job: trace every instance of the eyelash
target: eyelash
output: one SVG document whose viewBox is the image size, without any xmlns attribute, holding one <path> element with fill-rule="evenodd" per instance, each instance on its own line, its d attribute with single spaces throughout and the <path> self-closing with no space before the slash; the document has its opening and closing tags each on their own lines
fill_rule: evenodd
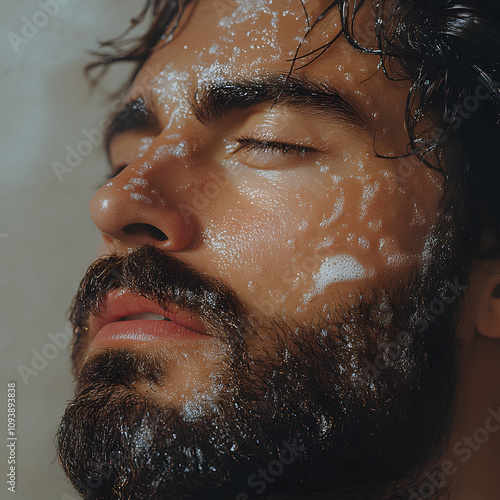
<svg viewBox="0 0 500 500">
<path fill-rule="evenodd" d="M 249 137 L 241 137 L 237 139 L 238 147 L 232 152 L 235 153 L 241 151 L 262 151 L 267 153 L 271 153 L 277 156 L 284 156 L 288 154 L 304 156 L 309 153 L 316 152 L 315 148 L 293 144 L 275 141 L 260 140 Z M 104 184 L 110 181 L 120 173 L 127 165 L 122 165 L 112 172 L 106 175 Z"/>
<path fill-rule="evenodd" d="M 310 147 L 275 141 L 261 140 L 249 137 L 242 137 L 235 139 L 239 146 L 232 152 L 235 153 L 241 151 L 261 151 L 274 154 L 277 156 L 284 156 L 288 154 L 304 156 L 309 153 L 316 152 L 316 149 Z"/>
<path fill-rule="evenodd" d="M 123 165 L 121 166 L 109 173 L 105 176 L 105 184 L 109 182 L 121 172 L 127 165 Z"/>
</svg>

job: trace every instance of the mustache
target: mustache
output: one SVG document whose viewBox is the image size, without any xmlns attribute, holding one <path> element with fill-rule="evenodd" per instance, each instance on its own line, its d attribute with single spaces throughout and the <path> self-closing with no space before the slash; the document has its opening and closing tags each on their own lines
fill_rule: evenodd
<svg viewBox="0 0 500 500">
<path fill-rule="evenodd" d="M 153 301 L 164 309 L 173 306 L 188 310 L 197 315 L 205 323 L 209 333 L 232 344 L 233 348 L 244 342 L 244 333 L 249 331 L 250 326 L 246 309 L 235 293 L 220 280 L 203 274 L 187 264 L 150 245 L 145 245 L 125 255 L 112 255 L 98 259 L 88 269 L 81 281 L 76 295 L 70 307 L 69 315 L 74 334 L 72 355 L 74 364 L 83 347 L 88 329 L 87 323 L 90 315 L 98 315 L 102 309 L 104 298 L 108 292 L 118 289 L 124 289 Z"/>
</svg>

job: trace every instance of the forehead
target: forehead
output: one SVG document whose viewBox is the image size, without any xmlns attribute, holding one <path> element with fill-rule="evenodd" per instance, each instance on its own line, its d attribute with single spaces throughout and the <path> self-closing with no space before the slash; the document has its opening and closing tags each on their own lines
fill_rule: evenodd
<svg viewBox="0 0 500 500">
<path fill-rule="evenodd" d="M 165 96 L 170 99 L 177 93 L 193 93 L 198 88 L 215 83 L 270 74 L 288 74 L 294 58 L 298 56 L 293 66 L 295 75 L 303 74 L 317 81 L 330 83 L 352 100 L 364 112 L 374 129 L 378 129 L 378 139 L 384 142 L 384 135 L 390 137 L 391 144 L 406 145 L 407 139 L 404 130 L 404 110 L 409 83 L 389 80 L 380 68 L 378 56 L 356 52 L 342 36 L 320 57 L 312 62 L 317 52 L 307 55 L 331 41 L 340 30 L 340 22 L 337 8 L 330 9 L 308 35 L 308 29 L 325 10 L 329 2 L 313 0 L 237 0 L 202 0 L 189 5 L 172 39 L 166 44 L 160 43 L 138 75 L 132 94 L 145 96 L 155 104 Z M 370 4 L 360 10 L 358 17 L 359 36 L 370 42 L 373 23 L 373 13 Z"/>
</svg>

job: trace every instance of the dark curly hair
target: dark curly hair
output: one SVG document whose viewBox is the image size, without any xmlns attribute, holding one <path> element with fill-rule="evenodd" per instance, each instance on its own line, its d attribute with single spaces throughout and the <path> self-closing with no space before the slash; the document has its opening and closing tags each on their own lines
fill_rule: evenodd
<svg viewBox="0 0 500 500">
<path fill-rule="evenodd" d="M 492 0 L 380 0 L 374 3 L 374 40 L 366 44 L 356 27 L 357 15 L 365 0 L 337 0 L 330 3 L 318 18 L 310 21 L 302 2 L 310 28 L 306 37 L 331 10 L 338 9 L 342 28 L 331 41 L 304 56 L 297 56 L 291 61 L 290 72 L 311 63 L 343 36 L 355 50 L 378 57 L 383 70 L 389 79 L 403 79 L 411 82 L 406 104 L 405 126 L 408 133 L 408 155 L 417 155 L 427 166 L 441 171 L 445 175 L 446 187 L 443 203 L 459 205 L 463 226 L 469 236 L 470 248 L 480 258 L 498 258 L 500 254 L 500 156 L 500 1 Z M 141 13 L 121 36 L 101 44 L 103 51 L 94 54 L 98 59 L 86 69 L 91 72 L 97 68 L 105 70 L 113 63 L 127 61 L 135 63 L 134 77 L 157 45 L 170 40 L 190 0 L 147 0 Z M 479 237 L 486 224 L 496 229 L 497 244 L 479 255 Z M 145 21 L 150 15 L 151 19 L 148 31 L 138 39 L 127 37 L 135 26 Z"/>
</svg>

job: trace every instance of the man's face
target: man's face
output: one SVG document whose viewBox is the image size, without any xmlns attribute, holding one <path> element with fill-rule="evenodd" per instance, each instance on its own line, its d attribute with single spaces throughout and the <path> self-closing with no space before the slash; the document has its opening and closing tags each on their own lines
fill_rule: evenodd
<svg viewBox="0 0 500 500">
<path fill-rule="evenodd" d="M 307 23 L 299 1 L 272 3 L 245 2 L 222 20 L 212 2 L 198 3 L 168 46 L 158 49 L 143 68 L 131 90 L 129 102 L 143 99 L 157 123 L 148 129 L 118 133 L 109 144 L 113 169 L 128 166 L 97 193 L 91 204 L 92 217 L 103 234 L 108 252 L 125 252 L 149 243 L 230 287 L 249 310 L 259 316 L 289 318 L 302 324 L 335 305 L 352 303 L 358 291 L 384 288 L 386 280 L 405 279 L 417 262 L 421 262 L 424 245 L 437 216 L 437 206 L 441 193 L 441 177 L 414 160 L 377 158 L 373 147 L 381 155 L 406 153 L 407 136 L 402 123 L 408 84 L 392 84 L 377 67 L 377 58 L 355 53 L 342 39 L 312 65 L 292 73 L 291 84 L 272 107 L 272 97 L 279 95 L 279 78 L 288 73 L 300 36 L 306 33 Z M 310 82 L 338 93 L 330 99 L 347 101 L 351 109 L 322 102 L 322 112 L 313 96 L 302 96 L 295 87 Z M 330 39 L 318 29 L 303 46 L 303 54 Z M 340 29 L 333 14 L 319 25 L 331 35 Z M 307 7 L 311 20 L 319 16 L 322 3 L 312 1 Z M 165 239 L 155 239 L 144 225 L 154 226 L 165 235 Z M 259 104 L 259 85 L 272 95 Z M 244 88 L 249 81 L 254 83 L 249 91 Z M 195 110 L 204 116 L 203 124 Z M 216 103 L 204 102 L 217 97 Z"/>
<path fill-rule="evenodd" d="M 415 310 L 400 310 L 410 302 L 423 278 L 412 273 L 431 264 L 442 191 L 442 178 L 412 157 L 403 160 L 384 157 L 405 154 L 408 140 L 403 123 L 408 83 L 390 81 L 379 67 L 377 57 L 356 53 L 342 37 L 318 59 L 301 69 L 313 56 L 298 59 L 289 79 L 285 79 L 299 42 L 307 31 L 308 21 L 300 1 L 280 0 L 272 2 L 243 1 L 221 10 L 211 1 L 190 5 L 173 39 L 150 57 L 133 83 L 127 102 L 131 103 L 115 122 L 108 149 L 116 176 L 99 190 L 91 203 L 92 218 L 103 235 L 107 254 L 117 254 L 115 264 L 93 269 L 93 290 L 80 292 L 80 304 L 89 296 L 103 299 L 102 309 L 87 321 L 85 306 L 74 315 L 78 336 L 74 358 L 82 392 L 113 404 L 113 412 L 131 411 L 130 390 L 146 409 L 137 422 L 124 417 L 116 427 L 143 430 L 130 438 L 135 444 L 130 456 L 149 456 L 136 444 L 172 439 L 161 426 L 189 430 L 187 464 L 197 462 L 196 449 L 210 456 L 210 436 L 202 434 L 200 422 L 212 432 L 221 484 L 230 483 L 237 493 L 257 465 L 264 467 L 286 440 L 300 439 L 301 449 L 307 449 L 307 428 L 314 443 L 295 463 L 313 464 L 326 457 L 349 477 L 352 471 L 344 467 L 350 440 L 366 465 L 370 460 L 358 448 L 374 444 L 362 433 L 370 418 L 360 412 L 357 435 L 345 436 L 339 423 L 371 400 L 383 416 L 387 388 L 413 387 L 421 377 L 416 361 L 426 359 L 425 345 L 410 343 L 414 350 L 399 356 L 378 381 L 354 387 L 355 374 L 363 370 L 363 355 L 375 354 L 381 342 L 393 339 Z M 113 303 L 132 304 L 139 295 L 183 315 L 182 328 L 165 327 L 164 321 L 132 316 L 132 310 L 114 319 L 126 319 L 97 332 Z M 341 29 L 334 9 L 323 18 L 301 46 L 299 57 L 327 43 Z M 306 4 L 309 20 L 315 20 L 326 5 L 312 0 Z M 160 454 L 177 456 L 182 443 L 160 446 Z M 319 444 L 320 430 L 333 427 L 331 445 Z M 114 379 L 108 372 L 114 365 L 131 370 Z M 431 300 L 439 285 L 432 283 L 426 287 Z M 413 374 L 405 380 L 388 380 L 400 373 Z M 119 438 L 110 419 L 109 436 Z M 365 7 L 367 34 L 371 11 Z M 269 492 L 276 482 L 264 480 Z M 72 425 L 68 415 L 62 433 Z M 268 442 L 259 446 L 259 432 Z M 100 498 L 94 489 L 87 498 Z"/>
</svg>

